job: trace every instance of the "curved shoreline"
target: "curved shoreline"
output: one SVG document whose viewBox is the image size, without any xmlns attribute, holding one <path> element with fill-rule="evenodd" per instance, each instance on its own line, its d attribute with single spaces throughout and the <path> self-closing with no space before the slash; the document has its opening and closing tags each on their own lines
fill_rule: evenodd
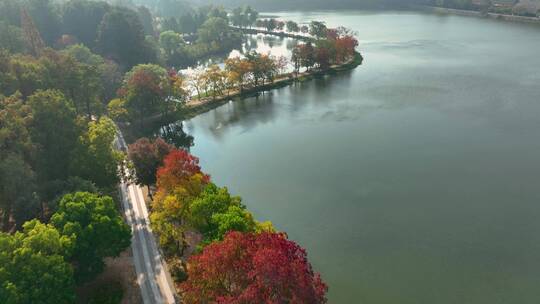
<svg viewBox="0 0 540 304">
<path fill-rule="evenodd" d="M 356 50 L 354 56 L 344 63 L 337 65 L 333 65 L 324 70 L 314 69 L 294 75 L 290 73 L 279 75 L 272 83 L 246 88 L 241 91 L 230 92 L 226 95 L 218 96 L 214 98 L 210 97 L 193 99 L 187 102 L 185 106 L 182 110 L 164 115 L 158 114 L 144 118 L 142 124 L 146 126 L 153 124 L 165 125 L 182 120 L 186 120 L 214 109 L 231 101 L 235 101 L 256 96 L 262 92 L 280 88 L 300 82 L 324 76 L 351 70 L 362 64 L 364 57 Z M 242 29 L 233 27 L 234 29 L 244 31 L 248 34 L 263 34 L 296 39 L 304 41 L 315 41 L 312 37 L 281 32 L 270 32 L 258 29 Z M 131 125 L 136 127 L 137 123 L 133 123 L 119 122 L 118 124 L 124 132 L 124 136 L 129 139 L 133 139 Z"/>
<path fill-rule="evenodd" d="M 362 64 L 363 58 L 361 54 L 356 51 L 354 56 L 346 62 L 342 64 L 332 66 L 324 70 L 317 70 L 315 69 L 298 74 L 296 77 L 291 73 L 280 75 L 274 82 L 245 89 L 241 92 L 236 92 L 214 98 L 193 99 L 186 104 L 186 108 L 182 114 L 182 119 L 188 119 L 216 108 L 230 101 L 234 101 L 256 96 L 261 92 L 280 88 L 299 82 L 308 80 L 326 75 L 334 74 L 345 71 L 351 70 Z"/>
</svg>

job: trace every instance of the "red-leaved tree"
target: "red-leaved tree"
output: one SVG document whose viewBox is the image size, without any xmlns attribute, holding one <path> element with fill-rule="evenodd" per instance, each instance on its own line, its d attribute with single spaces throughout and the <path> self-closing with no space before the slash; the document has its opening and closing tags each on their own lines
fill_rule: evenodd
<svg viewBox="0 0 540 304">
<path fill-rule="evenodd" d="M 181 185 L 192 176 L 196 174 L 202 174 L 206 183 L 210 180 L 209 176 L 202 173 L 199 164 L 199 159 L 182 149 L 173 149 L 165 158 L 163 162 L 163 166 L 158 169 L 157 174 L 157 186 L 160 191 L 169 192 Z"/>
<path fill-rule="evenodd" d="M 136 179 L 138 184 L 149 186 L 156 183 L 156 173 L 159 167 L 163 165 L 163 161 L 166 155 L 175 148 L 174 146 L 167 144 L 163 139 L 158 138 L 153 141 L 147 138 L 140 138 L 128 147 L 128 155 L 134 166 Z"/>
<path fill-rule="evenodd" d="M 283 233 L 252 233 L 230 232 L 222 241 L 208 245 L 201 254 L 192 257 L 189 262 L 187 281 L 181 284 L 184 303 L 311 303 L 315 304 L 326 303 L 327 286 L 321 279 L 319 274 L 315 273 L 307 259 L 306 251 L 295 243 L 287 239 Z"/>
<path fill-rule="evenodd" d="M 335 46 L 337 55 L 336 58 L 338 62 L 342 62 L 344 61 L 349 57 L 350 57 L 354 56 L 355 50 L 355 49 L 358 45 L 358 41 L 354 36 L 350 35 L 345 35 L 347 36 L 340 37 L 335 40 Z"/>
</svg>

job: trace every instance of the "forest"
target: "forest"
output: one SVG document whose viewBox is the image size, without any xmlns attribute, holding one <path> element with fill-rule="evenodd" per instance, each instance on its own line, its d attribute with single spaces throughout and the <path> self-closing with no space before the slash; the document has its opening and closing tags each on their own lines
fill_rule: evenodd
<svg viewBox="0 0 540 304">
<path fill-rule="evenodd" d="M 119 128 L 144 128 L 146 120 L 153 117 L 180 117 L 190 105 L 252 90 L 281 79 L 293 79 L 303 73 L 320 72 L 351 61 L 357 56 L 355 32 L 342 27 L 333 29 L 318 21 L 303 25 L 291 21 L 259 18 L 259 13 L 248 5 L 227 10 L 220 6 L 197 6 L 178 1 L 160 1 L 156 3 L 110 2 L 79 0 L 63 1 L 41 0 L 0 0 L 0 229 L 0 303 L 70 303 L 74 302 L 117 303 L 122 297 L 122 288 L 101 293 L 95 290 L 84 300 L 76 291 L 94 281 L 107 267 L 106 260 L 120 256 L 130 246 L 132 232 L 122 215 L 121 202 L 117 186 L 131 178 L 124 173 L 132 171 L 133 182 L 148 188 L 151 224 L 168 262 L 179 293 L 186 303 L 212 302 L 217 300 L 258 302 L 277 296 L 284 301 L 325 303 L 327 286 L 307 261 L 306 252 L 267 222 L 258 222 L 238 197 L 230 194 L 227 188 L 216 186 L 198 164 L 198 159 L 183 147 L 176 147 L 158 137 L 134 139 L 127 152 L 117 149 Z M 215 65 L 199 68 L 193 76 L 178 73 L 180 68 L 190 66 L 211 55 L 227 53 L 241 44 L 249 27 L 302 36 L 304 40 L 295 47 L 292 58 L 275 57 L 255 52 L 227 59 L 222 67 Z M 227 288 L 218 283 L 224 279 L 215 274 L 236 277 Z M 261 260 L 261 254 L 273 257 Z"/>
</svg>

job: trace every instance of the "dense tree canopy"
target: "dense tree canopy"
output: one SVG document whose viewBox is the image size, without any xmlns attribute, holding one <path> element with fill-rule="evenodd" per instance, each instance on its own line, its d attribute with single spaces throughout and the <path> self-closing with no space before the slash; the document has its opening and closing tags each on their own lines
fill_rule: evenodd
<svg viewBox="0 0 540 304">
<path fill-rule="evenodd" d="M 48 90 L 46 91 L 38 91 L 33 95 L 29 97 L 28 102 L 31 108 L 32 114 L 32 122 L 30 128 L 31 136 L 33 141 L 38 147 L 38 151 L 40 156 L 37 160 L 37 170 L 41 181 L 50 181 L 66 179 L 69 175 L 68 170 L 72 156 L 72 152 L 77 145 L 80 127 L 77 123 L 77 119 L 75 111 L 73 107 L 63 94 L 58 91 Z"/>
<path fill-rule="evenodd" d="M 71 0 L 65 4 L 63 10 L 63 17 L 64 33 L 73 35 L 78 38 L 78 40 L 89 48 L 93 48 L 95 45 L 97 37 L 97 33 L 98 27 L 104 16 L 111 8 L 106 2 L 102 1 Z"/>
<path fill-rule="evenodd" d="M 81 71 L 78 73 L 79 79 L 84 84 L 78 85 L 81 89 L 77 92 L 81 92 L 76 97 L 81 100 L 76 103 L 80 104 L 87 114 L 102 114 L 105 102 L 111 99 L 116 95 L 116 91 L 121 84 L 122 78 L 119 67 L 114 61 L 106 60 L 99 55 L 95 54 L 87 47 L 81 44 L 74 44 L 61 51 L 74 58 Z"/>
<path fill-rule="evenodd" d="M 35 220 L 24 223 L 22 231 L 11 235 L 0 232 L 0 302 L 13 304 L 36 303 L 75 303 L 75 286 L 73 265 L 75 269 L 75 278 L 81 281 L 88 279 L 99 272 L 103 266 L 103 258 L 116 256 L 130 245 L 130 229 L 123 221 L 110 197 L 100 197 L 94 194 L 80 192 L 67 195 L 61 200 L 58 211 L 53 215 L 50 226 Z"/>
<path fill-rule="evenodd" d="M 75 303 L 75 292 L 72 267 L 66 261 L 65 256 L 69 256 L 73 246 L 72 240 L 68 237 L 62 235 L 53 227 L 34 220 L 25 224 L 22 231 L 11 235 L 0 232 L 0 302 L 8 304 L 39 303 L 53 304 L 62 303 Z"/>
<path fill-rule="evenodd" d="M 31 108 L 21 100 L 20 95 L 15 95 L 6 99 L 0 96 L 0 211 L 2 214 L 2 223 L 4 229 L 9 227 L 10 216 L 14 216 L 15 221 L 20 224 L 25 220 L 36 215 L 37 206 L 36 187 L 36 179 L 35 172 L 32 167 L 35 158 L 36 146 L 32 140 L 30 135 L 29 128 L 31 121 Z"/>
<path fill-rule="evenodd" d="M 214 241 L 222 240 L 226 233 L 231 231 L 250 232 L 261 231 L 267 229 L 272 230 L 270 223 L 259 223 L 255 221 L 251 213 L 241 203 L 241 198 L 237 196 L 231 196 L 226 188 L 220 188 L 210 182 L 199 195 L 190 203 L 189 214 L 186 221 L 189 226 L 202 233 L 204 237 L 203 244 L 208 244 Z"/>
<path fill-rule="evenodd" d="M 287 21 L 286 24 L 286 28 L 288 32 L 299 32 L 300 29 L 297 23 L 293 21 Z"/>
<path fill-rule="evenodd" d="M 67 192 L 83 190 L 95 192 L 101 189 L 112 188 L 117 181 L 118 154 L 112 147 L 116 129 L 110 119 L 97 117 L 102 113 L 101 97 L 105 96 L 105 84 L 110 85 L 115 66 L 81 45 L 74 45 L 60 52 L 43 48 L 37 57 L 0 51 L 0 94 L 12 95 L 8 97 L 0 96 L 0 209 L 2 229 L 7 232 L 23 228 L 22 232 L 4 238 L 15 240 L 9 256 L 0 251 L 2 258 L 0 303 L 70 303 L 75 301 L 72 265 L 76 266 L 78 278 L 86 278 L 100 270 L 102 257 L 117 255 L 119 251 L 129 245 L 129 232 L 118 213 L 112 199 L 84 215 L 78 200 L 58 204 L 59 210 L 54 216 L 57 226 L 45 226 L 34 221 L 23 224 L 27 220 L 38 217 L 45 220 L 56 211 L 58 196 Z M 27 248 L 26 233 L 33 244 L 43 246 L 41 249 Z M 53 249 L 59 237 L 63 246 L 67 245 L 61 252 Z M 92 220 L 88 223 L 84 223 L 88 214 Z M 82 217 L 70 216 L 78 212 Z M 43 238 L 32 237 L 40 234 Z"/>
<path fill-rule="evenodd" d="M 91 180 L 99 187 L 105 188 L 115 186 L 119 181 L 117 170 L 122 157 L 121 153 L 114 148 L 113 143 L 116 136 L 116 128 L 113 121 L 106 117 L 102 117 L 97 121 L 91 121 L 88 125 L 88 129 L 83 135 L 79 137 L 79 144 L 74 154 L 72 164 L 73 174 L 87 180 Z"/>
<path fill-rule="evenodd" d="M 152 212 L 150 217 L 153 230 L 157 235 L 159 243 L 167 256 L 173 256 L 182 257 L 188 246 L 187 243 L 186 233 L 193 227 L 186 226 L 186 216 L 189 214 L 191 203 L 201 192 L 208 183 L 208 179 L 201 173 L 197 173 L 183 179 L 179 185 L 168 191 L 159 188 L 152 202 Z"/>
<path fill-rule="evenodd" d="M 68 191 L 95 189 L 94 184 L 102 188 L 112 188 L 118 179 L 116 174 L 119 156 L 112 146 L 116 130 L 112 122 L 105 117 L 93 122 L 89 122 L 77 116 L 70 100 L 66 99 L 61 92 L 53 90 L 38 90 L 25 101 L 18 94 L 8 98 L 0 97 L 0 212 L 4 229 L 8 229 L 13 224 L 20 225 L 26 220 L 42 214 L 43 210 L 39 203 L 51 203 L 47 211 L 54 212 L 54 201 L 59 195 Z"/>
<path fill-rule="evenodd" d="M 286 238 L 284 234 L 274 233 L 264 233 L 256 234 L 250 233 L 230 232 L 223 241 L 208 245 L 201 254 L 191 257 L 187 281 L 181 284 L 185 303 L 213 302 L 218 303 L 326 303 L 325 295 L 328 288 L 318 274 L 314 273 L 307 259 L 305 250 Z"/>
<path fill-rule="evenodd" d="M 159 138 L 152 141 L 147 138 L 141 138 L 129 145 L 128 152 L 129 157 L 133 164 L 135 171 L 136 180 L 138 184 L 147 186 L 156 184 L 156 173 L 159 167 L 163 166 L 163 161 L 166 155 L 168 155 L 174 148 L 173 146 L 166 143 L 163 139 Z"/>
<path fill-rule="evenodd" d="M 231 196 L 226 188 L 220 188 L 210 182 L 210 178 L 201 171 L 197 158 L 182 150 L 173 150 L 166 157 L 157 175 L 157 193 L 153 200 L 151 220 L 154 230 L 158 235 L 158 239 L 168 256 L 182 256 L 187 246 L 186 239 L 186 232 L 195 231 L 202 234 L 202 243 L 197 245 L 203 246 L 215 241 L 222 240 L 225 234 L 230 231 L 253 232 L 274 231 L 270 222 L 261 223 L 256 221 L 251 214 L 241 203 L 241 197 Z"/>
<path fill-rule="evenodd" d="M 168 65 L 172 66 L 177 65 L 181 65 L 185 60 L 187 55 L 185 49 L 186 44 L 184 40 L 181 35 L 173 31 L 169 30 L 161 33 L 159 37 L 159 44 L 163 51 L 165 59 Z"/>
<path fill-rule="evenodd" d="M 22 158 L 20 154 L 10 153 L 0 159 L 0 208 L 3 212 L 3 216 L 2 221 L 5 228 L 9 227 L 11 215 L 17 224 L 21 224 L 27 220 L 37 216 L 38 206 L 38 201 L 36 179 L 35 173 L 27 162 Z"/>
<path fill-rule="evenodd" d="M 341 27 L 328 29 L 322 23 L 314 21 L 311 25 L 316 24 L 313 35 L 322 35 L 324 31 L 325 37 L 317 39 L 314 44 L 310 41 L 298 45 L 293 49 L 291 61 L 293 62 L 295 72 L 299 71 L 300 67 L 304 67 L 308 70 L 315 66 L 321 69 L 326 69 L 332 64 L 340 64 L 352 59 L 356 53 L 356 48 L 358 45 L 358 41 L 355 37 L 355 33 L 347 28 Z"/>
<path fill-rule="evenodd" d="M 24 4 L 24 8 L 27 9 L 29 14 L 32 18 L 43 39 L 47 45 L 52 46 L 60 36 L 62 31 L 62 22 L 60 13 L 53 0 L 26 0 Z"/>
<path fill-rule="evenodd" d="M 6 52 L 0 51 L 0 58 L 4 61 L 0 67 L 0 90 L 8 96 L 19 90 L 25 98 L 40 89 L 56 89 L 61 91 L 63 95 L 69 98 L 78 114 L 85 114 L 89 116 L 102 113 L 104 106 L 100 99 L 110 96 L 117 88 L 119 81 L 118 68 L 114 63 L 104 60 L 101 56 L 94 54 L 87 48 L 81 45 L 73 45 L 59 52 L 47 49 L 42 52 L 41 56 L 37 58 L 26 55 L 16 54 L 12 55 Z"/>
<path fill-rule="evenodd" d="M 109 197 L 101 197 L 95 194 L 83 192 L 65 195 L 59 203 L 58 210 L 51 218 L 51 224 L 58 229 L 61 235 L 73 239 L 73 252 L 70 259 L 76 263 L 76 278 L 80 281 L 87 280 L 101 271 L 104 265 L 103 258 L 108 257 L 116 257 L 130 245 L 131 233 L 130 228 L 124 222 L 117 210 L 113 200 Z"/>
<path fill-rule="evenodd" d="M 312 21 L 310 24 L 310 34 L 315 37 L 320 38 L 326 37 L 327 33 L 327 28 L 324 22 L 316 21 Z"/>
<path fill-rule="evenodd" d="M 8 51 L 13 53 L 18 52 L 23 52 L 25 47 L 24 44 L 23 35 L 21 29 L 17 26 L 15 26 L 3 21 L 0 21 L 0 49 L 4 49 Z"/>
<path fill-rule="evenodd" d="M 222 42 L 227 38 L 227 34 L 229 33 L 227 20 L 223 18 L 219 17 L 212 17 L 207 20 L 201 27 L 198 31 L 198 41 L 202 43 L 210 44 L 212 43 L 216 43 L 220 44 Z"/>
<path fill-rule="evenodd" d="M 123 66 L 129 68 L 139 63 L 146 63 L 155 61 L 156 55 L 152 53 L 152 49 L 147 43 L 145 39 L 144 30 L 143 26 L 136 12 L 129 10 L 115 8 L 105 14 L 99 26 L 97 42 L 98 47 L 105 57 L 110 58 L 114 60 Z"/>
<path fill-rule="evenodd" d="M 157 65 L 149 64 L 135 66 L 131 71 L 126 74 L 123 85 L 120 91 L 120 95 L 125 101 L 125 106 L 131 118 L 139 120 L 142 123 L 143 118 L 147 115 L 161 113 L 163 116 L 173 110 L 180 108 L 187 97 L 183 87 L 182 78 L 173 71 L 169 73 L 163 68 Z"/>
<path fill-rule="evenodd" d="M 258 18 L 259 14 L 258 12 L 249 6 L 245 6 L 243 7 L 238 7 L 234 9 L 233 8 L 231 19 L 232 24 L 239 27 L 245 27 L 253 25 Z"/>
<path fill-rule="evenodd" d="M 179 186 L 190 177 L 196 174 L 202 174 L 199 164 L 199 159 L 182 149 L 175 149 L 168 154 L 163 161 L 163 166 L 158 169 L 157 173 L 158 187 L 164 191 L 170 191 Z M 209 177 L 205 177 L 206 180 L 209 180 Z"/>
</svg>

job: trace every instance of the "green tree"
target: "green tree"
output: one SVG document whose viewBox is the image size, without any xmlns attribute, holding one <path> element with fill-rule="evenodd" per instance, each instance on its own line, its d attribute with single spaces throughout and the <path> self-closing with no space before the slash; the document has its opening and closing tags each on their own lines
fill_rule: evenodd
<svg viewBox="0 0 540 304">
<path fill-rule="evenodd" d="M 293 21 L 287 21 L 286 24 L 286 28 L 288 32 L 292 32 L 295 33 L 299 31 L 299 27 L 297 23 Z"/>
<path fill-rule="evenodd" d="M 124 122 L 129 120 L 129 115 L 128 111 L 126 107 L 126 103 L 125 99 L 118 98 L 114 98 L 116 99 L 111 100 L 108 105 L 107 108 L 107 113 L 109 117 L 116 121 Z"/>
<path fill-rule="evenodd" d="M 181 35 L 175 32 L 171 31 L 165 31 L 160 34 L 159 41 L 159 43 L 162 49 L 164 50 L 165 54 L 168 58 L 173 56 L 178 52 L 181 47 L 185 43 Z"/>
<path fill-rule="evenodd" d="M 267 31 L 272 32 L 275 28 L 276 30 L 277 25 L 277 21 L 275 19 L 271 18 L 272 19 L 265 20 L 265 27 Z"/>
<path fill-rule="evenodd" d="M 2 60 L 0 64 L 0 87 L 2 94 L 11 95 L 18 91 L 25 97 L 29 96 L 36 90 L 44 88 L 47 78 L 46 76 L 47 72 L 43 64 L 33 57 L 19 54 L 15 55 L 11 55 L 8 53 L 0 50 L 0 59 Z"/>
<path fill-rule="evenodd" d="M 312 21 L 310 24 L 309 28 L 309 32 L 311 35 L 320 39 L 326 37 L 327 28 L 324 22 L 316 21 Z"/>
<path fill-rule="evenodd" d="M 21 7 L 22 1 L 18 0 L 0 0 L 0 19 L 10 25 L 15 26 L 20 26 L 20 17 Z"/>
<path fill-rule="evenodd" d="M 209 11 L 207 15 L 208 18 L 221 18 L 227 21 L 228 23 L 228 14 L 224 9 L 223 7 L 219 6 L 212 6 Z"/>
<path fill-rule="evenodd" d="M 236 7 L 238 8 L 234 8 L 232 11 L 231 21 L 234 26 L 237 26 L 242 27 L 243 23 L 243 11 L 241 7 Z"/>
<path fill-rule="evenodd" d="M 26 7 L 42 37 L 46 44 L 52 46 L 61 33 L 62 29 L 62 23 L 59 10 L 58 8 L 52 0 L 26 0 Z"/>
<path fill-rule="evenodd" d="M 147 7 L 143 6 L 138 6 L 137 9 L 137 13 L 140 20 L 143 26 L 144 31 L 145 35 L 154 35 L 153 19 L 152 15 L 150 11 Z"/>
<path fill-rule="evenodd" d="M 88 124 L 88 130 L 80 137 L 78 147 L 74 154 L 74 160 L 71 165 L 72 171 L 75 175 L 92 182 L 99 187 L 106 188 L 115 186 L 119 180 L 117 172 L 119 163 L 123 155 L 112 146 L 116 135 L 116 128 L 114 122 L 110 119 L 106 117 L 102 117 L 97 121 L 93 121 Z"/>
<path fill-rule="evenodd" d="M 16 154 L 24 158 L 25 162 L 32 162 L 36 147 L 30 136 L 28 128 L 31 122 L 31 108 L 21 98 L 21 94 L 16 94 L 10 97 L 4 97 L 0 95 L 0 158 L 6 157 L 11 153 Z"/>
<path fill-rule="evenodd" d="M 19 27 L 11 25 L 5 22 L 0 21 L 0 49 L 3 48 L 7 50 L 12 53 L 23 52 L 24 50 L 24 44 L 22 31 Z"/>
<path fill-rule="evenodd" d="M 257 20 L 259 16 L 259 13 L 255 10 L 253 9 L 249 6 L 247 6 L 244 10 L 245 18 L 246 20 L 251 29 L 251 27 Z"/>
<path fill-rule="evenodd" d="M 30 136 L 28 128 L 31 118 L 30 107 L 22 102 L 20 94 L 9 97 L 0 97 L 0 213 L 2 216 L 2 222 L 4 230 L 10 229 L 10 217 L 14 217 L 16 224 L 20 224 L 25 220 L 36 216 L 39 210 L 37 200 L 35 174 L 31 166 L 34 160 L 34 154 L 36 147 Z"/>
<path fill-rule="evenodd" d="M 12 153 L 0 159 L 0 208 L 3 213 L 3 217 L 2 221 L 5 229 L 9 228 L 9 222 L 10 216 L 13 216 L 17 224 L 21 224 L 27 220 L 38 216 L 39 208 L 38 197 L 36 191 L 36 187 L 35 174 L 29 164 L 22 159 L 21 155 Z"/>
<path fill-rule="evenodd" d="M 63 18 L 64 32 L 75 36 L 85 45 L 92 48 L 96 45 L 96 42 L 98 27 L 104 16 L 111 8 L 106 2 L 101 1 L 71 0 L 64 5 L 63 10 Z"/>
<path fill-rule="evenodd" d="M 306 67 L 308 71 L 310 68 L 314 66 L 316 62 L 315 59 L 315 50 L 311 42 L 307 42 L 309 43 L 299 45 L 298 48 L 299 48 L 299 52 L 300 64 L 305 67 Z"/>
<path fill-rule="evenodd" d="M 207 236 L 207 240 L 214 241 L 222 240 L 227 233 L 231 231 L 246 232 L 255 232 L 256 230 L 257 224 L 253 217 L 253 215 L 242 206 L 236 206 L 232 205 L 223 213 L 217 213 L 212 215 L 211 222 L 216 228 L 211 234 Z"/>
<path fill-rule="evenodd" d="M 226 35 L 230 32 L 227 21 L 225 19 L 218 17 L 213 17 L 205 21 L 203 25 L 199 28 L 198 33 L 198 42 L 203 43 L 209 44 L 214 42 L 219 44 L 228 36 Z"/>
<path fill-rule="evenodd" d="M 48 90 L 44 91 L 38 91 L 27 99 L 30 106 L 33 119 L 30 128 L 31 137 L 33 142 L 38 145 L 38 153 L 36 158 L 38 178 L 43 183 L 56 180 L 65 180 L 69 175 L 68 167 L 72 157 L 72 153 L 78 142 L 78 137 L 80 133 L 80 129 L 77 123 L 75 111 L 71 104 L 64 96 L 61 92 L 54 90 Z"/>
<path fill-rule="evenodd" d="M 153 54 L 151 48 L 145 40 L 144 29 L 136 13 L 126 8 L 115 8 L 105 14 L 102 21 L 99 26 L 97 42 L 98 47 L 104 56 L 111 58 L 125 67 L 129 68 L 139 63 L 145 63 L 155 61 L 156 54 Z"/>
<path fill-rule="evenodd" d="M 55 304 L 60 303 L 75 303 L 75 290 L 72 267 L 65 261 L 65 256 L 69 256 L 72 246 L 72 239 L 61 235 L 53 226 L 43 224 L 36 220 L 25 223 L 23 231 L 12 235 L 0 233 L 0 303 L 12 304 L 35 303 Z"/>
<path fill-rule="evenodd" d="M 255 220 L 252 215 L 241 202 L 241 198 L 237 196 L 231 196 L 226 187 L 221 188 L 212 183 L 205 186 L 202 192 L 189 202 L 189 212 L 185 220 L 185 224 L 195 229 L 204 235 L 203 245 L 216 241 L 222 240 L 226 233 L 233 231 L 247 232 L 266 231 L 273 231 L 271 222 L 260 223 Z"/>
<path fill-rule="evenodd" d="M 122 77 L 117 64 L 110 60 L 106 60 L 99 55 L 95 54 L 87 47 L 81 44 L 76 44 L 70 46 L 61 52 L 72 57 L 79 62 L 78 66 L 82 66 L 79 80 L 83 82 L 81 86 L 80 95 L 81 100 L 85 101 L 82 105 L 91 106 L 91 112 L 99 114 L 104 106 L 98 100 L 111 100 L 116 94 L 116 92 L 121 83 Z M 90 101 L 90 103 L 85 102 Z"/>
<path fill-rule="evenodd" d="M 100 196 L 86 192 L 79 192 L 72 194 L 67 194 L 61 199 L 57 212 L 51 217 L 51 224 L 56 227 L 62 236 L 66 236 L 74 240 L 72 259 L 75 263 L 76 273 L 76 279 L 80 282 L 91 278 L 103 270 L 104 265 L 103 258 L 108 257 L 116 257 L 130 245 L 131 233 L 130 228 L 124 222 L 117 210 L 114 201 L 109 196 Z"/>
<path fill-rule="evenodd" d="M 192 14 L 188 13 L 189 14 L 184 14 L 179 18 L 178 23 L 180 32 L 190 34 L 195 33 L 197 30 L 198 26 Z"/>
<path fill-rule="evenodd" d="M 298 74 L 301 66 L 301 58 L 300 49 L 299 47 L 295 47 L 292 51 L 291 58 L 291 62 L 293 65 L 293 70 L 295 74 Z"/>
<path fill-rule="evenodd" d="M 212 219 L 212 215 L 226 212 L 230 206 L 241 206 L 241 198 L 237 196 L 231 196 L 226 187 L 220 188 L 213 183 L 209 183 L 200 194 L 191 204 L 190 208 L 191 212 L 190 221 L 192 226 L 202 233 L 206 234 L 216 229 L 213 225 Z"/>
</svg>

